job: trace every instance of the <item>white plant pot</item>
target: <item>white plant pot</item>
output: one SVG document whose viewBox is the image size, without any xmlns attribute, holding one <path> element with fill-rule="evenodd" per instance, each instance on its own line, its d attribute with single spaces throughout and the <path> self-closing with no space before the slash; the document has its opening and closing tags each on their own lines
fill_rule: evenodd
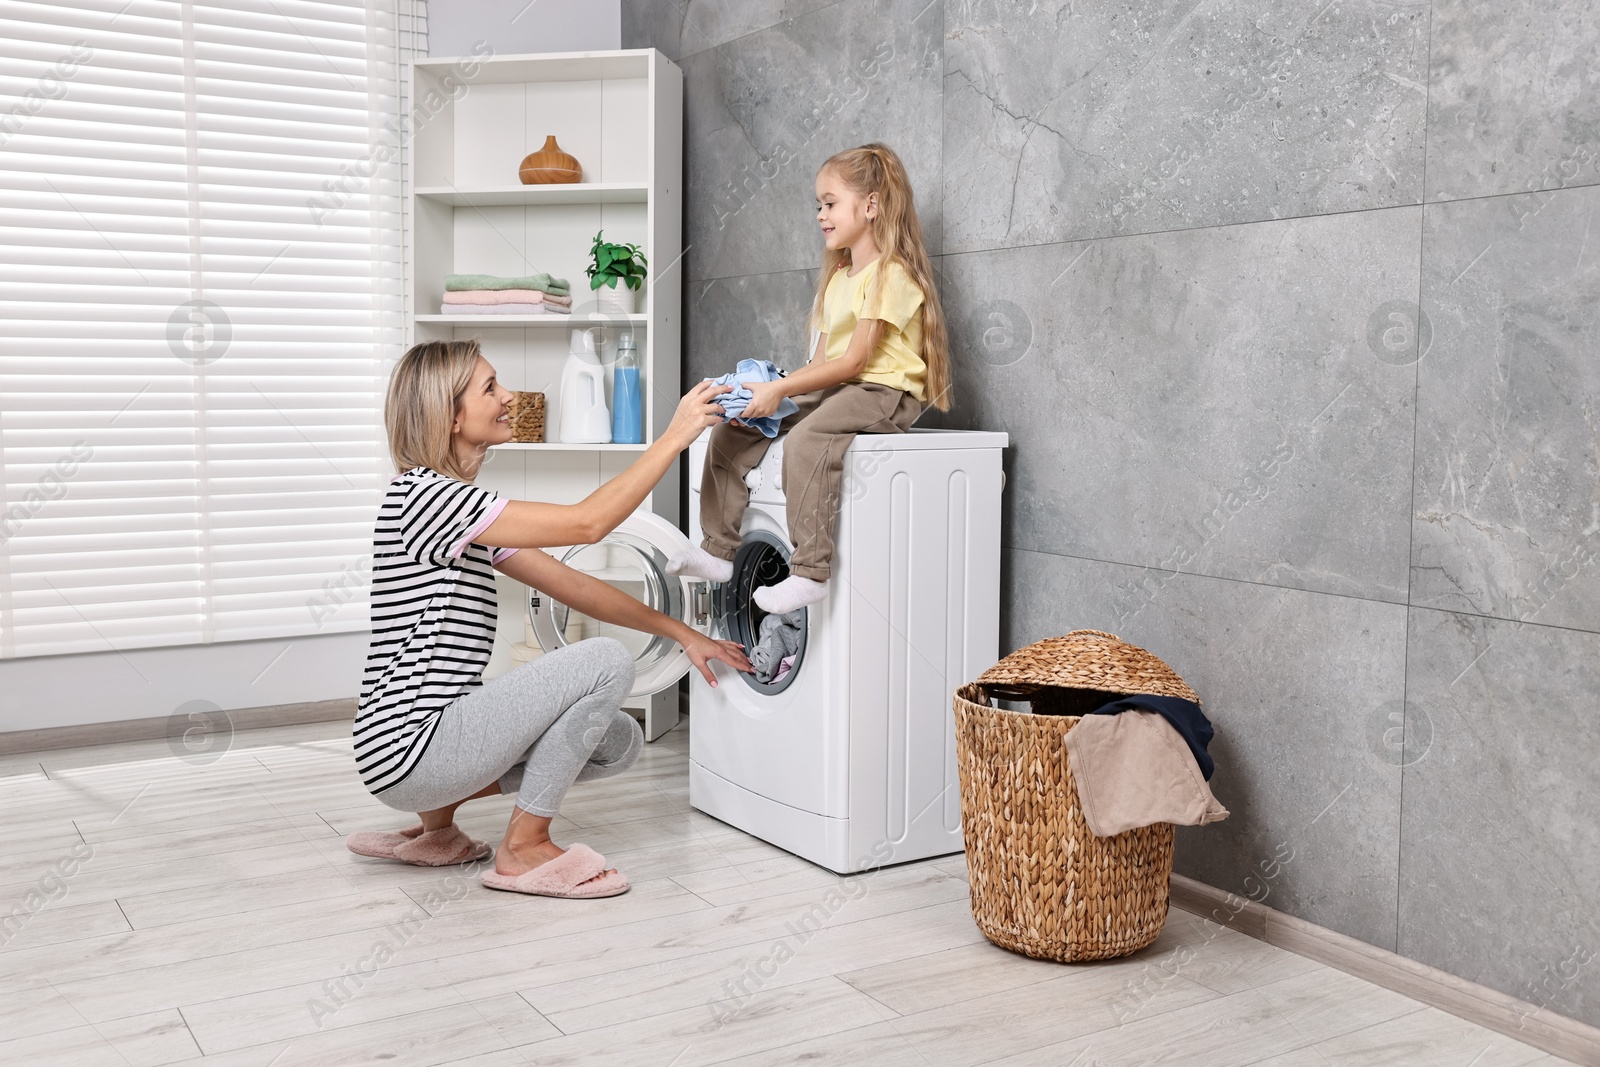
<svg viewBox="0 0 1600 1067">
<path fill-rule="evenodd" d="M 635 314 L 637 291 L 629 288 L 624 284 L 619 282 L 615 288 L 605 285 L 600 286 L 595 292 L 598 313 L 605 315 L 630 315 Z"/>
</svg>

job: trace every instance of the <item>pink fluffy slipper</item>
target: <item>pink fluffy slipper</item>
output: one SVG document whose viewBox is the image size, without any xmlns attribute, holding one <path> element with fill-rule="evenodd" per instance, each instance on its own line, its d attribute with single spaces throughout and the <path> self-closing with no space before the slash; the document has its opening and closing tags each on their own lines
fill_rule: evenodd
<svg viewBox="0 0 1600 1067">
<path fill-rule="evenodd" d="M 349 850 L 356 854 L 381 858 L 394 858 L 394 848 L 421 835 L 425 831 L 420 823 L 412 827 L 399 831 L 362 831 L 348 835 L 346 843 Z"/>
<path fill-rule="evenodd" d="M 444 866 L 487 857 L 493 853 L 492 845 L 472 839 L 455 824 L 434 831 L 424 832 L 420 824 L 405 830 L 394 832 L 365 831 L 350 835 L 346 842 L 348 850 L 358 855 L 398 860 L 420 866 Z"/>
<path fill-rule="evenodd" d="M 481 882 L 488 888 L 538 895 L 567 898 L 595 898 L 616 896 L 631 888 L 628 879 L 619 872 L 610 873 L 596 881 L 587 881 L 607 869 L 604 857 L 585 844 L 574 844 L 560 856 L 520 875 L 508 876 L 491 869 L 480 875 Z"/>
</svg>

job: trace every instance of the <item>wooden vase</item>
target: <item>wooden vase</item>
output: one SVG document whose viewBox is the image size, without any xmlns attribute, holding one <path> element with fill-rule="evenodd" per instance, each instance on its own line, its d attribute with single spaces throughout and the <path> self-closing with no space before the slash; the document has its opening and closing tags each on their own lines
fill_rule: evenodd
<svg viewBox="0 0 1600 1067">
<path fill-rule="evenodd" d="M 582 181 L 582 167 L 577 159 L 559 147 L 554 135 L 547 135 L 544 146 L 538 151 L 528 155 L 520 164 L 520 179 L 523 184 L 545 184 L 576 183 Z"/>
</svg>

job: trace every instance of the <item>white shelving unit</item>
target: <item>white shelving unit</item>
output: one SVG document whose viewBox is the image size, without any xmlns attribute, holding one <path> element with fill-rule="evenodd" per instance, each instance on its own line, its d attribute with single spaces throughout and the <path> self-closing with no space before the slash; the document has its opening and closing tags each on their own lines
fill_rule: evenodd
<svg viewBox="0 0 1600 1067">
<path fill-rule="evenodd" d="M 642 314 L 623 315 L 606 315 L 595 313 L 583 313 L 575 310 L 571 315 L 546 314 L 540 315 L 498 315 L 494 316 L 430 314 L 412 316 L 417 325 L 438 325 L 477 328 L 485 325 L 564 329 L 577 328 L 587 325 L 598 325 L 618 327 L 625 325 L 640 330 L 648 330 L 650 317 Z M 579 298 L 574 296 L 574 308 Z"/>
<path fill-rule="evenodd" d="M 408 146 L 410 167 L 411 342 L 476 337 L 507 388 L 546 393 L 548 437 L 559 419 L 559 381 L 572 329 L 602 326 L 609 409 L 612 360 L 619 335 L 631 331 L 638 348 L 646 443 L 670 423 L 680 392 L 682 71 L 655 49 L 497 56 L 486 59 L 431 58 L 413 63 L 412 99 L 420 107 L 430 99 L 446 101 L 417 128 Z M 476 482 L 515 498 L 574 503 L 629 465 L 648 444 L 546 444 L 510 444 L 493 449 Z M 453 272 L 521 276 L 544 271 L 570 281 L 574 314 L 531 316 L 452 316 L 441 311 L 445 277 Z M 603 229 L 607 242 L 640 244 L 650 264 L 635 315 L 599 314 L 585 271 L 595 233 Z M 516 666 L 511 646 L 526 640 L 527 588 L 502 576 L 499 580 L 501 626 L 486 680 Z M 522 186 L 519 163 L 551 136 L 584 167 L 580 184 Z M 653 738 L 678 720 L 675 691 L 630 703 L 645 712 L 647 735 Z M 681 527 L 677 468 L 656 488 L 647 507 Z M 477 63 L 477 74 L 462 79 L 459 70 Z"/>
<path fill-rule="evenodd" d="M 416 189 L 417 198 L 459 207 L 532 206 L 607 203 L 649 203 L 649 185 L 638 183 L 585 182 L 571 185 L 521 185 L 476 189 L 468 191 L 445 186 L 434 186 Z"/>
</svg>

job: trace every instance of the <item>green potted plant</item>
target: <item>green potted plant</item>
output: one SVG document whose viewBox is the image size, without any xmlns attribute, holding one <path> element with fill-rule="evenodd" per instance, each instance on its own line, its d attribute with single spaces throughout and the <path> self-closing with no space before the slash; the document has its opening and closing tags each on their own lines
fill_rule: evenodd
<svg viewBox="0 0 1600 1067">
<path fill-rule="evenodd" d="M 602 229 L 596 235 L 591 251 L 591 262 L 586 271 L 600 311 L 613 314 L 632 314 L 635 309 L 635 296 L 647 274 L 647 259 L 638 244 L 617 244 L 604 241 Z M 617 285 L 619 280 L 625 284 L 622 288 Z"/>
</svg>

